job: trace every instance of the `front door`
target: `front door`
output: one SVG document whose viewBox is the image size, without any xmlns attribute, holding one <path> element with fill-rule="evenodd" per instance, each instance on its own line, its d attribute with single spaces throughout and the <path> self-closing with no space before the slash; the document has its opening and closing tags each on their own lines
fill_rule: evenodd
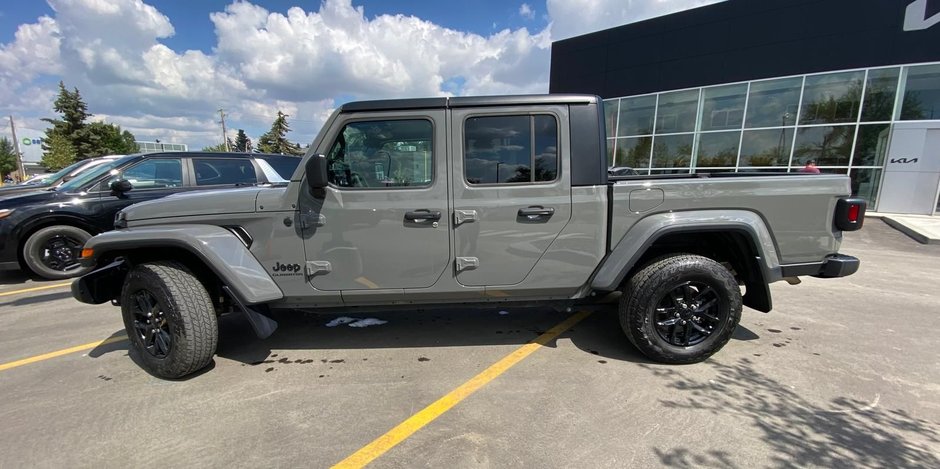
<svg viewBox="0 0 940 469">
<path fill-rule="evenodd" d="M 468 286 L 510 286 L 522 282 L 570 219 L 571 199 L 569 172 L 561 165 L 558 148 L 564 148 L 560 123 L 565 122 L 566 110 L 562 105 L 551 109 L 540 107 L 538 112 L 530 112 L 523 108 L 512 110 L 502 109 L 497 113 L 485 108 L 454 108 L 452 116 L 454 158 L 452 166 L 455 228 L 456 274 L 459 283 Z"/>
<path fill-rule="evenodd" d="M 340 120 L 316 151 L 327 156 L 330 184 L 321 195 L 302 195 L 300 210 L 306 220 L 303 228 L 307 261 L 305 268 L 310 285 L 323 291 L 341 291 L 345 300 L 357 296 L 370 296 L 375 299 L 400 297 L 404 288 L 428 288 L 441 277 L 450 264 L 450 219 L 448 215 L 445 114 L 443 109 L 390 113 L 356 114 L 352 119 Z"/>
</svg>

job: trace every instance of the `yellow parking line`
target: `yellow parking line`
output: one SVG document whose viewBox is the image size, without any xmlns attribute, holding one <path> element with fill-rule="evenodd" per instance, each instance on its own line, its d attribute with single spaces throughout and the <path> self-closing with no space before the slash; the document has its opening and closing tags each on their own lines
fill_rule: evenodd
<svg viewBox="0 0 940 469">
<path fill-rule="evenodd" d="M 518 363 L 589 315 L 591 312 L 583 311 L 571 316 L 530 342 L 520 347 L 468 381 L 418 412 L 384 434 L 338 463 L 332 468 L 362 468 L 437 418 Z"/>
<path fill-rule="evenodd" d="M 62 283 L 29 288 L 5 292 L 0 292 L 0 297 L 8 296 L 38 291 L 62 287 L 71 285 L 71 282 Z"/>
<path fill-rule="evenodd" d="M 99 346 L 122 341 L 127 340 L 126 336 L 120 337 L 112 337 L 99 341 L 76 346 L 56 351 L 34 356 L 11 362 L 0 364 L 0 371 L 4 371 L 10 369 L 50 359 L 73 353 L 89 350 Z"/>
</svg>

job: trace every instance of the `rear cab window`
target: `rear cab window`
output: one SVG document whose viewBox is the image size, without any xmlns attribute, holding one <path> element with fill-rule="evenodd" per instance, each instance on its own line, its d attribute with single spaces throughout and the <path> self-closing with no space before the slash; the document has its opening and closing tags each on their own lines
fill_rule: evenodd
<svg viewBox="0 0 940 469">
<path fill-rule="evenodd" d="M 498 116 L 479 116 L 469 117 L 464 124 L 464 166 L 466 182 L 472 185 L 489 184 L 509 184 L 551 182 L 558 178 L 558 127 L 556 118 L 552 115 L 502 115 Z"/>
</svg>

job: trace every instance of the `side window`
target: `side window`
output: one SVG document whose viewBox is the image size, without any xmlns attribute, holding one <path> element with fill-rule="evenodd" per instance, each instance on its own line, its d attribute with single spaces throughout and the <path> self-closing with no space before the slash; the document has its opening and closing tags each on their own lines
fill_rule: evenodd
<svg viewBox="0 0 940 469">
<path fill-rule="evenodd" d="M 195 175 L 196 185 L 200 186 L 209 185 L 216 185 L 253 184 L 257 183 L 257 178 L 255 169 L 250 160 L 246 159 L 193 158 L 193 164 Z"/>
<path fill-rule="evenodd" d="M 406 187 L 426 187 L 432 183 L 433 167 L 433 127 L 430 121 L 422 119 L 408 120 L 366 121 L 349 123 L 345 126 L 328 153 L 329 182 L 340 187 L 371 188 Z"/>
<path fill-rule="evenodd" d="M 466 120 L 464 127 L 465 142 L 464 149 L 464 164 L 466 181 L 471 184 L 498 184 L 544 182 L 554 181 L 558 175 L 557 144 L 558 140 L 557 123 L 554 116 L 546 115 L 518 115 L 516 116 L 498 116 L 472 117 Z"/>
<path fill-rule="evenodd" d="M 119 179 L 127 179 L 132 185 L 134 190 L 182 187 L 182 169 L 181 160 L 177 158 L 161 158 L 146 160 L 116 174 L 112 170 L 112 176 L 100 186 L 102 190 L 107 190 L 111 183 Z"/>
</svg>

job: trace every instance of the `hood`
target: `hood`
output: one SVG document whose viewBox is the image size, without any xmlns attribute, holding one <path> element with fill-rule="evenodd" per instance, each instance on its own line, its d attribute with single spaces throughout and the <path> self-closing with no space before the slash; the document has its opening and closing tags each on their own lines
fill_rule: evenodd
<svg viewBox="0 0 940 469">
<path fill-rule="evenodd" d="M 32 191 L 22 192 L 17 192 L 12 194 L 6 193 L 0 193 L 0 209 L 13 208 L 39 203 L 51 200 L 56 198 L 58 194 L 54 191 L 32 189 Z"/>
<path fill-rule="evenodd" d="M 8 185 L 0 187 L 0 197 L 4 197 L 16 194 L 42 190 L 46 189 L 50 187 L 49 185 Z"/>
<path fill-rule="evenodd" d="M 164 198 L 139 203 L 126 207 L 122 211 L 128 221 L 148 219 L 207 215 L 246 213 L 255 212 L 255 201 L 258 193 L 263 189 L 255 187 L 232 189 L 204 190 L 174 194 Z"/>
</svg>

